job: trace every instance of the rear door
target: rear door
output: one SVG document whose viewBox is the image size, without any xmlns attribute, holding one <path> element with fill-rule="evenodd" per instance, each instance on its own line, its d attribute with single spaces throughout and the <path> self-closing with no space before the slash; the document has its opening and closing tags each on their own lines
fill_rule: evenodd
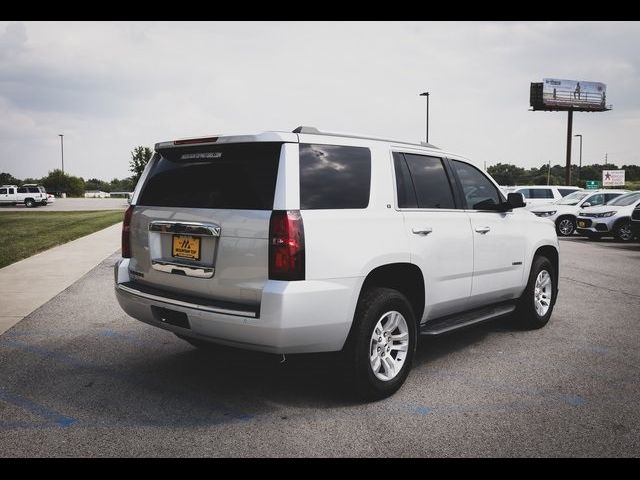
<svg viewBox="0 0 640 480">
<path fill-rule="evenodd" d="M 425 277 L 426 299 L 425 320 L 459 312 L 465 310 L 471 289 L 473 270 L 473 239 L 469 218 L 465 211 L 457 208 L 449 172 L 442 158 L 406 152 L 393 152 L 396 179 L 398 208 L 402 211 L 411 254 L 411 261 L 420 267 Z"/>
<path fill-rule="evenodd" d="M 268 277 L 268 239 L 270 217 L 273 207 L 282 143 L 254 143 L 184 146 L 160 150 L 154 155 L 151 166 L 134 208 L 131 223 L 131 253 L 130 270 L 135 281 L 170 292 L 254 307 L 259 305 L 263 287 Z"/>
</svg>

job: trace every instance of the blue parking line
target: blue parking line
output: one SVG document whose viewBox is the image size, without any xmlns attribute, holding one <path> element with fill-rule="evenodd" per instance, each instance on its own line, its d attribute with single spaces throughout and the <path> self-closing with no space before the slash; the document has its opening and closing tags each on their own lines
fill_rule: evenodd
<svg viewBox="0 0 640 480">
<path fill-rule="evenodd" d="M 61 414 L 46 407 L 38 404 L 26 398 L 19 395 L 0 388 L 0 401 L 20 407 L 29 412 L 44 418 L 48 422 L 56 424 L 62 427 L 68 427 L 78 422 L 78 420 L 72 417 Z"/>
</svg>

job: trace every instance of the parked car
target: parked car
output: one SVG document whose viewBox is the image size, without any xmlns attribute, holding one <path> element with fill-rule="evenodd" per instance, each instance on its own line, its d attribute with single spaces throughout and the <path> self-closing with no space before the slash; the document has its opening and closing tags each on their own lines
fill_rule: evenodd
<svg viewBox="0 0 640 480">
<path fill-rule="evenodd" d="M 631 216 L 634 209 L 640 205 L 640 191 L 635 191 L 617 197 L 610 201 L 606 204 L 601 206 L 585 208 L 579 212 L 577 219 L 577 232 L 591 239 L 612 236 L 618 240 L 626 242 L 630 241 L 634 238 L 634 234 L 631 228 Z"/>
<path fill-rule="evenodd" d="M 221 344 L 279 354 L 341 351 L 343 360 L 336 376 L 348 372 L 353 387 L 365 398 L 384 398 L 399 389 L 409 373 L 419 335 L 438 335 L 515 312 L 514 322 L 527 328 L 542 328 L 549 320 L 558 294 L 558 240 L 552 224 L 526 211 L 520 193 L 504 197 L 493 179 L 463 157 L 426 145 L 323 132 L 311 127 L 298 127 L 293 131 L 160 142 L 137 185 L 122 226 L 122 257 L 115 265 L 115 289 L 118 302 L 127 314 L 151 325 L 171 331 L 194 346 Z"/>
<path fill-rule="evenodd" d="M 4 185 L 0 187 L 0 204 L 16 205 L 22 203 L 29 208 L 47 204 L 46 192 L 44 187 L 33 184 L 25 185 L 19 187 L 15 185 Z"/>
<path fill-rule="evenodd" d="M 532 185 L 528 186 L 520 186 L 502 187 L 504 193 L 521 193 L 525 199 L 526 204 L 528 209 L 529 208 L 542 205 L 552 203 L 563 198 L 572 193 L 582 190 L 580 187 L 568 186 L 533 185 Z"/>
<path fill-rule="evenodd" d="M 47 196 L 47 204 L 51 204 L 55 202 L 55 195 L 48 193 Z"/>
<path fill-rule="evenodd" d="M 640 240 L 640 207 L 636 207 L 632 213 L 630 227 L 631 225 L 631 229 L 639 240 Z"/>
<path fill-rule="evenodd" d="M 531 212 L 540 217 L 549 219 L 554 222 L 558 236 L 563 237 L 570 236 L 575 232 L 577 216 L 581 209 L 586 207 L 602 205 L 619 196 L 629 192 L 628 190 L 581 190 L 568 195 L 560 200 L 548 205 L 532 208 Z"/>
</svg>

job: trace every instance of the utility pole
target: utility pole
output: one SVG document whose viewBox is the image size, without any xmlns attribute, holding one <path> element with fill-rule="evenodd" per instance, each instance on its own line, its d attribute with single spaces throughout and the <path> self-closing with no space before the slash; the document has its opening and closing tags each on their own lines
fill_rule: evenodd
<svg viewBox="0 0 640 480">
<path fill-rule="evenodd" d="M 64 158 L 63 143 L 63 139 L 64 135 L 63 134 L 59 134 L 59 135 L 61 142 L 61 151 L 62 169 L 62 173 L 64 176 Z"/>
<path fill-rule="evenodd" d="M 571 185 L 571 150 L 572 132 L 573 110 L 569 110 L 568 113 L 567 138 L 566 160 L 565 179 L 565 185 Z"/>
<path fill-rule="evenodd" d="M 430 93 L 428 92 L 424 92 L 419 95 L 420 96 L 426 96 L 426 143 L 430 142 L 429 141 L 429 97 Z"/>
</svg>

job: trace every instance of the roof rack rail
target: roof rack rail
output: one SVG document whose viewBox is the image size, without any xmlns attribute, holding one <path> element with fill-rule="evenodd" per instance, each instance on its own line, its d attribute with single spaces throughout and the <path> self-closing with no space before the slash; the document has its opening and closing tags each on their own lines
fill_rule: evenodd
<svg viewBox="0 0 640 480">
<path fill-rule="evenodd" d="M 299 126 L 293 130 L 292 133 L 303 134 L 310 134 L 334 136 L 349 138 L 368 139 L 396 143 L 415 145 L 436 149 L 440 149 L 432 144 L 422 141 L 419 143 L 410 142 L 398 140 L 388 139 L 372 136 L 360 135 L 343 133 L 333 132 L 324 132 L 312 126 Z"/>
</svg>

